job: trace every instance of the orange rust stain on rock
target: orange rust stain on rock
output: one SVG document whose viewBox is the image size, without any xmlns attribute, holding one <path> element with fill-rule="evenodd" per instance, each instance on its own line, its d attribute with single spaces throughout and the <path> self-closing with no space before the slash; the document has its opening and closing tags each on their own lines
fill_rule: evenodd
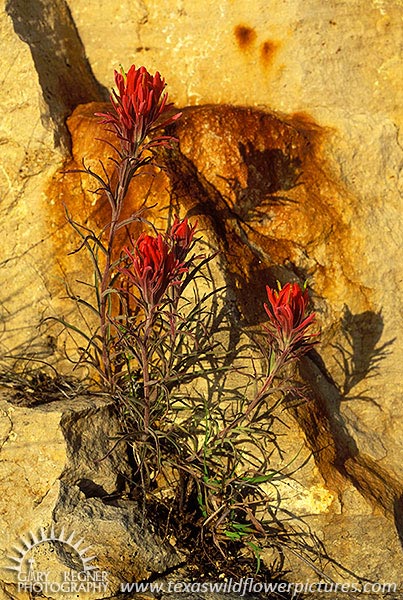
<svg viewBox="0 0 403 600">
<path fill-rule="evenodd" d="M 177 175 L 182 180 L 179 197 L 181 205 L 196 215 L 205 215 L 210 219 L 209 230 L 215 229 L 222 248 L 222 255 L 228 257 L 229 267 L 239 285 L 239 290 L 246 290 L 242 305 L 251 322 L 256 322 L 254 303 L 257 307 L 264 298 L 264 279 L 272 268 L 278 276 L 290 277 L 289 270 L 301 278 L 313 277 L 317 295 L 334 299 L 355 296 L 349 274 L 354 272 L 354 256 L 349 253 L 351 231 L 345 217 L 346 189 L 325 169 L 326 160 L 324 143 L 329 133 L 308 115 L 280 115 L 251 108 L 223 105 L 194 107 L 185 111 L 181 120 L 177 122 L 175 133 L 180 141 L 181 160 L 187 160 L 195 172 L 183 171 Z M 264 257 L 260 265 L 253 259 L 259 254 Z M 252 285 L 254 292 L 254 300 L 249 294 Z M 172 167 L 174 177 L 178 164 Z M 189 185 L 197 180 L 199 186 Z M 247 243 L 241 240 L 244 235 Z"/>
<path fill-rule="evenodd" d="M 256 38 L 256 33 L 254 29 L 248 26 L 242 24 L 238 24 L 234 29 L 234 34 L 238 44 L 241 50 L 245 50 L 252 45 Z"/>
<path fill-rule="evenodd" d="M 148 194 L 149 211 L 146 216 L 158 228 L 165 228 L 169 211 L 192 215 L 208 231 L 207 238 L 221 248 L 239 291 L 240 302 L 253 323 L 258 321 L 261 301 L 264 297 L 264 287 L 271 270 L 278 279 L 279 270 L 294 269 L 303 279 L 307 276 L 314 277 L 317 294 L 331 299 L 344 296 L 351 286 L 345 273 L 353 273 L 349 227 L 344 214 L 345 191 L 324 168 L 323 142 L 327 133 L 307 114 L 284 116 L 249 108 L 220 105 L 213 106 L 187 107 L 171 132 L 180 139 L 178 148 L 163 153 L 159 159 L 166 169 L 149 169 L 148 176 L 136 177 L 126 199 L 123 218 L 128 217 L 139 207 Z M 63 265 L 70 265 L 74 257 L 67 257 L 67 252 L 79 244 L 66 223 L 63 202 L 73 217 L 88 227 L 98 230 L 110 221 L 110 211 L 107 199 L 89 192 L 97 185 L 88 175 L 65 173 L 68 169 L 82 168 L 82 160 L 96 172 L 102 173 L 100 161 L 112 175 L 113 163 L 108 159 L 114 151 L 101 139 L 113 141 L 93 113 L 105 111 L 105 105 L 93 104 L 78 107 L 68 121 L 72 139 L 73 156 L 70 162 L 58 173 L 50 184 L 48 194 L 51 199 L 52 220 L 60 224 L 55 255 Z M 122 228 L 120 244 L 127 243 L 127 232 Z M 141 226 L 134 224 L 131 235 L 137 236 Z M 256 302 L 251 302 L 249 290 L 252 285 Z"/>
<path fill-rule="evenodd" d="M 275 54 L 279 46 L 279 43 L 271 40 L 267 40 L 263 42 L 260 48 L 260 53 L 261 61 L 264 67 L 269 67 L 273 60 Z"/>
</svg>

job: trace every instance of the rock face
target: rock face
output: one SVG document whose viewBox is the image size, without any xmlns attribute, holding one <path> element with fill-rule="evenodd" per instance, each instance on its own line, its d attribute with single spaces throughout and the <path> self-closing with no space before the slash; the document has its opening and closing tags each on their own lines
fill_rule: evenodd
<svg viewBox="0 0 403 600">
<path fill-rule="evenodd" d="M 151 533 L 135 503 L 116 499 L 126 487 L 130 475 L 124 443 L 111 451 L 119 434 L 119 425 L 112 404 L 100 399 L 75 398 L 74 401 L 58 401 L 33 407 L 22 407 L 1 399 L 1 449 L 0 453 L 2 482 L 1 521 L 2 538 L 0 550 L 3 573 L 1 586 L 8 598 L 20 598 L 23 593 L 28 597 L 29 588 L 18 588 L 18 582 L 23 582 L 21 575 L 26 575 L 28 562 L 33 559 L 35 572 L 49 572 L 48 581 L 57 584 L 63 581 L 64 573 L 70 570 L 82 571 L 81 557 L 74 553 L 74 546 L 81 539 L 83 543 L 78 547 L 84 559 L 93 557 L 91 562 L 99 573 L 108 573 L 104 580 L 107 585 L 100 596 L 99 589 L 82 597 L 92 598 L 107 597 L 119 592 L 121 583 L 147 579 L 152 574 L 162 573 L 180 563 L 180 555 L 170 546 Z M 41 542 L 41 529 L 48 540 L 50 531 L 54 531 L 55 542 L 34 543 L 34 537 Z M 50 590 L 43 590 L 48 597 L 76 597 L 73 592 L 55 594 Z"/>
<path fill-rule="evenodd" d="M 247 326 L 257 326 L 263 318 L 261 307 L 266 283 L 308 278 L 323 329 L 322 343 L 315 356 L 305 360 L 300 373 L 312 389 L 311 402 L 288 409 L 290 453 L 303 438 L 314 459 L 295 489 L 294 506 L 315 514 L 315 526 L 339 562 L 371 579 L 398 580 L 403 524 L 401 366 L 403 355 L 400 299 L 401 281 L 401 113 L 400 56 L 402 7 L 396 2 L 295 0 L 246 3 L 235 0 L 216 3 L 185 2 L 168 9 L 167 4 L 150 2 L 101 3 L 96 10 L 85 0 L 43 2 L 34 0 L 25 15 L 22 2 L 7 2 L 1 11 L 3 90 L 1 129 L 2 251 L 2 353 L 18 364 L 23 356 L 57 363 L 65 341 L 46 322 L 39 337 L 37 327 L 42 318 L 56 314 L 68 318 L 74 309 L 64 298 L 64 280 L 85 279 L 89 267 L 81 257 L 66 254 L 77 245 L 65 220 L 63 203 L 87 225 L 104 223 L 107 216 L 105 203 L 88 192 L 89 181 L 64 171 L 85 162 L 95 168 L 99 159 L 108 160 L 108 147 L 96 138 L 105 137 L 93 115 L 100 104 L 76 105 L 105 100 L 105 87 L 112 85 L 112 69 L 122 62 L 160 70 L 167 79 L 171 99 L 186 109 L 174 132 L 179 138 L 178 150 L 163 157 L 166 170 L 140 182 L 125 206 L 129 215 L 145 196 L 199 219 L 210 243 L 221 250 L 220 267 L 238 314 Z M 31 495 L 50 503 L 64 457 L 59 460 L 50 479 L 29 464 Z M 40 522 L 27 507 L 22 524 L 6 540 Z M 149 216 L 158 226 L 164 224 L 164 213 L 153 210 Z M 98 499 L 88 499 L 100 520 L 108 521 L 110 514 L 100 517 Z M 10 480 L 21 467 L 7 460 Z M 45 410 L 47 427 L 57 412 Z M 315 489 L 324 500 L 315 504 Z M 63 442 L 57 429 L 56 446 Z M 84 470 L 81 479 L 93 479 Z M 363 539 L 366 550 L 357 552 Z M 74 496 L 78 513 L 81 500 Z M 309 498 L 302 509 L 301 497 Z M 368 533 L 362 538 L 363 522 Z"/>
</svg>

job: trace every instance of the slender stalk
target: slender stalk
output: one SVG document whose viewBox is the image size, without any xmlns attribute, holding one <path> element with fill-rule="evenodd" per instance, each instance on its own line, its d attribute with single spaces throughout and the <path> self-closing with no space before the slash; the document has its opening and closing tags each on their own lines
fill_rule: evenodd
<svg viewBox="0 0 403 600">
<path fill-rule="evenodd" d="M 268 375 L 265 380 L 264 384 L 249 405 L 244 413 L 240 414 L 214 436 L 211 441 L 213 443 L 219 439 L 225 438 L 229 432 L 239 425 L 243 421 L 254 411 L 265 396 L 268 390 L 272 385 L 275 378 L 287 362 L 290 357 L 290 348 L 286 347 L 276 359 L 273 364 Z"/>
<path fill-rule="evenodd" d="M 136 166 L 130 158 L 124 158 L 118 167 L 118 181 L 116 187 L 115 192 L 109 192 L 108 197 L 111 207 L 111 219 L 109 227 L 108 242 L 107 240 L 105 263 L 101 281 L 99 286 L 100 308 L 100 328 L 102 343 L 102 360 L 106 382 L 113 393 L 115 384 L 110 355 L 110 341 L 111 343 L 109 311 L 110 298 L 107 292 L 110 287 L 112 274 L 111 272 L 116 234 L 120 221 L 120 217 L 124 199 L 128 189 L 131 178 L 136 170 Z"/>
<path fill-rule="evenodd" d="M 110 358 L 110 337 L 108 311 L 109 298 L 106 292 L 110 285 L 111 273 L 111 260 L 114 240 L 115 236 L 116 220 L 116 216 L 112 214 L 112 219 L 109 230 L 108 242 L 106 247 L 107 251 L 103 273 L 100 285 L 100 325 L 102 344 L 102 359 L 106 380 L 113 392 L 113 377 Z"/>
<path fill-rule="evenodd" d="M 149 359 L 148 344 L 153 322 L 154 307 L 152 307 L 148 313 L 147 316 L 144 329 L 144 338 L 141 347 L 141 352 L 142 366 L 141 364 L 143 379 L 144 401 L 144 429 L 147 433 L 150 423 L 151 401 L 150 379 L 149 366 Z"/>
</svg>

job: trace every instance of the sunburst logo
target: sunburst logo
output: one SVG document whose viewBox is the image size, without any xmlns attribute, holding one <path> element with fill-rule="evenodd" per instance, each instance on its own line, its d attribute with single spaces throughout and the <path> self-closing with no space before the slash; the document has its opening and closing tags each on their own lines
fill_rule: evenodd
<svg viewBox="0 0 403 600">
<path fill-rule="evenodd" d="M 27 591 L 36 593 L 55 592 L 78 592 L 105 591 L 107 586 L 107 572 L 101 571 L 92 562 L 97 556 L 88 553 L 92 547 L 86 545 L 83 538 L 79 538 L 73 531 L 67 535 L 63 527 L 58 533 L 53 525 L 48 533 L 42 527 L 37 534 L 31 531 L 20 537 L 19 544 L 13 547 L 13 552 L 8 557 L 12 564 L 4 568 L 16 573 L 19 591 Z M 50 581 L 50 571 L 37 569 L 35 557 L 39 554 L 40 546 L 50 544 L 56 552 L 62 563 L 70 569 L 59 573 L 60 581 Z"/>
<path fill-rule="evenodd" d="M 75 542 L 75 532 L 71 532 L 67 537 L 63 527 L 58 535 L 53 526 L 48 535 L 42 527 L 37 536 L 33 532 L 29 532 L 26 537 L 20 536 L 21 547 L 16 546 L 12 549 L 16 551 L 16 556 L 7 556 L 16 566 L 5 567 L 9 570 L 15 571 L 19 574 L 23 573 L 24 566 L 32 571 L 34 559 L 28 557 L 34 548 L 42 544 L 49 543 L 54 545 L 65 546 L 71 556 L 71 562 L 75 563 L 80 562 L 81 569 L 78 570 L 85 572 L 91 571 L 98 568 L 90 563 L 97 557 L 86 555 L 92 546 L 82 548 L 83 538 L 79 539 Z"/>
</svg>

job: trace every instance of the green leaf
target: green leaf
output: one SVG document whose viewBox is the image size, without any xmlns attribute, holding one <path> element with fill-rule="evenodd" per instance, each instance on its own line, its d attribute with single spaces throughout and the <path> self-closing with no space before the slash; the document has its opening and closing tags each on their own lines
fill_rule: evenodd
<svg viewBox="0 0 403 600">
<path fill-rule="evenodd" d="M 271 351 L 270 353 L 269 366 L 269 373 L 272 373 L 274 370 L 275 365 L 276 361 L 276 355 L 274 351 Z"/>
<path fill-rule="evenodd" d="M 253 533 L 256 531 L 251 526 L 245 523 L 231 523 L 231 526 L 236 530 L 244 535 L 251 534 L 249 533 Z"/>
<path fill-rule="evenodd" d="M 86 307 L 93 312 L 99 317 L 100 315 L 100 313 L 92 304 L 85 300 L 81 298 L 74 296 L 73 295 L 72 299 L 79 304 L 80 304 Z"/>
<path fill-rule="evenodd" d="M 260 475 L 252 477 L 247 477 L 242 479 L 243 483 L 244 482 L 255 484 L 264 483 L 272 480 L 273 478 L 277 473 L 278 472 L 273 471 L 272 473 L 265 475 Z"/>
<path fill-rule="evenodd" d="M 241 538 L 242 537 L 240 533 L 226 530 L 225 529 L 224 534 L 225 536 L 234 541 L 239 541 Z"/>
<path fill-rule="evenodd" d="M 61 324 L 66 327 L 66 328 L 76 332 L 77 333 L 81 336 L 88 341 L 88 343 L 92 346 L 98 351 L 100 351 L 100 347 L 96 344 L 94 340 L 96 336 L 94 335 L 90 337 L 76 326 L 66 321 L 62 318 L 52 316 L 52 317 L 47 318 L 53 320 Z"/>
<path fill-rule="evenodd" d="M 247 542 L 247 544 L 252 550 L 255 556 L 256 560 L 256 574 L 259 573 L 261 565 L 261 549 L 258 545 L 253 542 Z"/>
</svg>

